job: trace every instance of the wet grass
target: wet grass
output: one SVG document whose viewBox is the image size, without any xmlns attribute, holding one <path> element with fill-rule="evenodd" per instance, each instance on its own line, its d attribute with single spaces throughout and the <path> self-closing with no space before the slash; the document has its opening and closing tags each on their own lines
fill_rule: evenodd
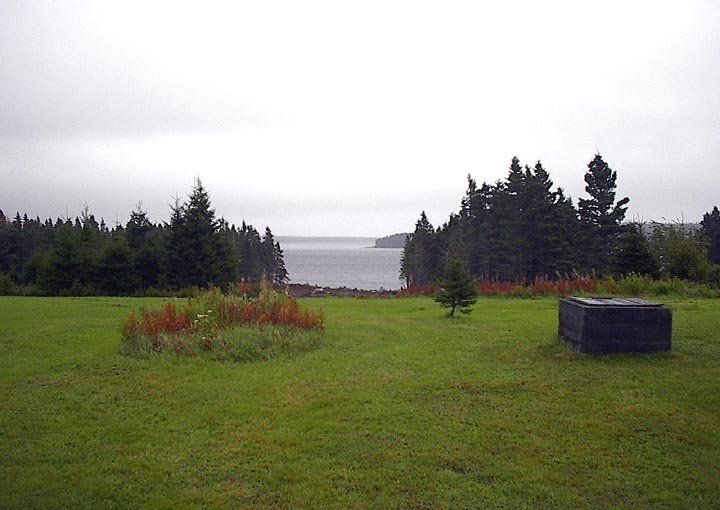
<svg viewBox="0 0 720 510">
<path fill-rule="evenodd" d="M 673 346 L 671 354 L 597 357 L 574 354 L 556 340 L 557 302 L 551 299 L 480 299 L 472 315 L 449 320 L 430 298 L 375 300 L 326 298 L 304 301 L 303 306 L 324 308 L 327 328 L 317 348 L 294 357 L 249 363 L 220 362 L 198 358 L 162 356 L 139 359 L 119 354 L 120 319 L 142 304 L 161 304 L 161 299 L 101 298 L 0 298 L 0 307 L 0 508 L 176 508 L 180 507 L 317 508 L 573 508 L 619 506 L 638 508 L 717 508 L 720 491 L 720 300 L 668 300 L 675 312 Z"/>
</svg>

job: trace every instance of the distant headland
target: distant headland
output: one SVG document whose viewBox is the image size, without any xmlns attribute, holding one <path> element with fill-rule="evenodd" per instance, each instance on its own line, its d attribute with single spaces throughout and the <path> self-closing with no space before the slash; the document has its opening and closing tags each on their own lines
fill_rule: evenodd
<svg viewBox="0 0 720 510">
<path fill-rule="evenodd" d="M 404 248 L 406 239 L 409 233 L 398 233 L 377 239 L 376 239 L 374 248 Z"/>
</svg>

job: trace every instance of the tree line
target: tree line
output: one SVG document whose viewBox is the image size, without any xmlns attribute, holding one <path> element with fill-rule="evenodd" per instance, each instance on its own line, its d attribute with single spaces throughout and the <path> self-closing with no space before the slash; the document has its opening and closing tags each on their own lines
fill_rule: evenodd
<svg viewBox="0 0 720 510">
<path fill-rule="evenodd" d="M 254 281 L 264 276 L 276 283 L 285 283 L 288 278 L 284 263 L 282 250 L 268 227 L 262 236 L 254 227 L 243 222 L 239 228 L 216 216 L 208 194 L 200 180 L 196 179 L 189 195 L 185 201 L 176 198 L 171 206 L 169 222 L 152 223 L 139 203 L 127 223 L 109 228 L 102 218 L 99 223 L 86 207 L 79 217 L 41 220 L 17 213 L 11 221 L 0 214 L 0 275 L 6 283 L 38 287 L 45 294 L 90 294 L 131 295 L 156 290 L 172 290 L 223 285 L 243 279 Z"/>
<path fill-rule="evenodd" d="M 716 207 L 704 216 L 701 231 L 693 232 L 680 226 L 657 225 L 651 236 L 645 236 L 641 224 L 624 222 L 629 198 L 616 198 L 616 174 L 598 153 L 589 163 L 584 178 L 588 197 L 579 199 L 577 207 L 560 186 L 555 188 L 549 174 L 540 161 L 533 167 L 522 166 L 517 157 L 512 158 L 507 179 L 479 186 L 469 174 L 467 188 L 457 213 L 452 213 L 447 222 L 437 228 L 432 226 L 423 210 L 404 247 L 400 273 L 408 288 L 434 283 L 441 279 L 447 262 L 457 258 L 472 278 L 527 283 L 540 278 L 557 279 L 579 274 L 603 277 L 633 273 L 657 277 L 666 276 L 715 282 L 720 278 L 720 213 Z"/>
</svg>

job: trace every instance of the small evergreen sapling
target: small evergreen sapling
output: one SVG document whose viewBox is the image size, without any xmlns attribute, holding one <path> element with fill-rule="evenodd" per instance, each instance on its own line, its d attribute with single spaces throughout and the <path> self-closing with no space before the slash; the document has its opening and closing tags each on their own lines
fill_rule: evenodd
<svg viewBox="0 0 720 510">
<path fill-rule="evenodd" d="M 454 316 L 456 308 L 462 313 L 470 313 L 470 306 L 476 302 L 477 298 L 477 294 L 474 282 L 463 267 L 461 261 L 457 259 L 450 259 L 446 267 L 444 280 L 440 282 L 441 288 L 434 299 L 443 307 L 450 308 L 450 316 Z"/>
</svg>

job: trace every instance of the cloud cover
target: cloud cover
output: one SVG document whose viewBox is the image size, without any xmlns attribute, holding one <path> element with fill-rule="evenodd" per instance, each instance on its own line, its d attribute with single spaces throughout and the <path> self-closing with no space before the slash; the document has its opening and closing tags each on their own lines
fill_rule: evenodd
<svg viewBox="0 0 720 510">
<path fill-rule="evenodd" d="M 219 212 L 235 223 L 244 219 L 282 234 L 382 235 L 410 229 L 423 208 L 435 224 L 457 208 L 468 171 L 480 181 L 502 179 L 513 154 L 529 165 L 541 159 L 555 181 L 574 197 L 582 196 L 584 167 L 598 149 L 619 175 L 619 193 L 631 196 L 631 214 L 644 219 L 678 218 L 695 221 L 720 200 L 716 165 L 720 132 L 720 10 L 714 2 L 560 2 L 538 3 L 516 1 L 493 7 L 475 2 L 365 2 L 352 5 L 337 2 L 159 3 L 3 3 L 0 7 L 0 171 L 0 208 L 45 216 L 77 212 L 85 202 L 108 221 L 123 220 L 140 199 L 156 221 L 165 217 L 172 194 L 187 192 L 194 176 L 201 176 Z"/>
</svg>

